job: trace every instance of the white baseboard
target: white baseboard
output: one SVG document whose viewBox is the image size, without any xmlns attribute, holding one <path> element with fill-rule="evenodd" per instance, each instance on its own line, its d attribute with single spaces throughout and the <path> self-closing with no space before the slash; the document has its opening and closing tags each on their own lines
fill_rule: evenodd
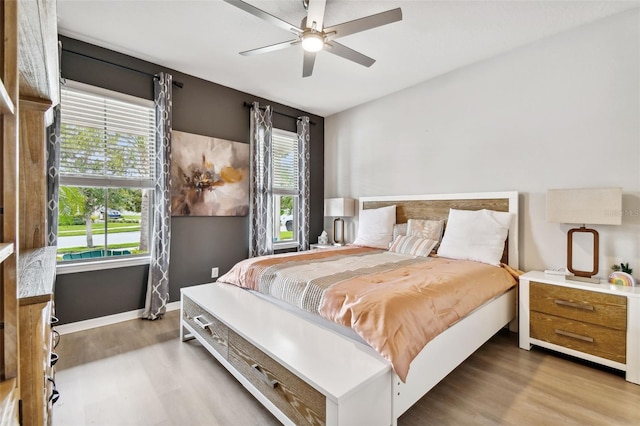
<svg viewBox="0 0 640 426">
<path fill-rule="evenodd" d="M 62 335 L 95 328 L 113 324 L 134 319 L 140 319 L 144 311 L 143 309 L 133 311 L 125 312 L 117 314 L 80 321 L 56 326 L 55 329 Z M 167 303 L 167 312 L 180 309 L 180 301 Z"/>
</svg>

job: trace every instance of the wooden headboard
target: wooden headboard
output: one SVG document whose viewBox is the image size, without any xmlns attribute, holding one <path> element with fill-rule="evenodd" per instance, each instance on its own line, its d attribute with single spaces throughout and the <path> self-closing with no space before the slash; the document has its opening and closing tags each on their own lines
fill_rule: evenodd
<svg viewBox="0 0 640 426">
<path fill-rule="evenodd" d="M 420 219 L 447 220 L 450 208 L 462 210 L 475 210 L 486 209 L 498 211 L 509 212 L 514 215 L 509 231 L 509 235 L 506 242 L 502 262 L 518 269 L 518 194 L 515 190 L 506 192 L 465 193 L 457 194 L 435 194 L 399 196 L 363 197 L 359 199 L 359 210 L 396 205 L 396 223 L 406 223 L 409 218 Z"/>
</svg>

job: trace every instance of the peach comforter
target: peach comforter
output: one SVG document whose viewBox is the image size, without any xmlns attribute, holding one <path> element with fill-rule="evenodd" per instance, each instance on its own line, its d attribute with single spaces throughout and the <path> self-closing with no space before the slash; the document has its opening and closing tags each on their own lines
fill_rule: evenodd
<svg viewBox="0 0 640 426">
<path fill-rule="evenodd" d="M 437 258 L 412 257 L 364 247 L 346 247 L 330 250 L 319 250 L 247 259 L 237 264 L 219 280 L 266 294 L 355 330 L 366 342 L 391 363 L 395 371 L 402 380 L 406 380 L 411 362 L 430 340 L 485 302 L 505 292 L 516 284 L 516 272 L 507 267 L 497 267 L 476 262 Z"/>
</svg>

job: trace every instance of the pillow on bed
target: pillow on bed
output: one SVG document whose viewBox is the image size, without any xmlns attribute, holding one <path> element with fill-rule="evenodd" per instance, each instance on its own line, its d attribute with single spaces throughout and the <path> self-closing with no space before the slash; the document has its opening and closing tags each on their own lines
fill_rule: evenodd
<svg viewBox="0 0 640 426">
<path fill-rule="evenodd" d="M 388 249 L 393 237 L 393 227 L 396 222 L 396 205 L 374 209 L 369 209 L 361 210 L 359 214 L 359 221 L 357 235 L 353 245 L 366 246 L 375 248 Z"/>
<path fill-rule="evenodd" d="M 444 227 L 444 220 L 431 220 L 413 219 L 409 219 L 408 222 L 407 235 L 430 239 L 438 241 L 441 239 Z"/>
<path fill-rule="evenodd" d="M 408 236 L 398 236 L 394 241 L 388 251 L 403 254 L 427 257 L 432 251 L 438 241 L 430 239 L 406 235 Z"/>
<path fill-rule="evenodd" d="M 408 225 L 407 223 L 403 223 L 401 224 L 395 224 L 393 228 L 393 234 L 392 238 L 394 242 L 399 236 L 403 236 L 407 235 L 407 229 Z"/>
<path fill-rule="evenodd" d="M 504 250 L 504 244 L 507 237 L 512 214 L 505 212 L 499 212 L 485 209 L 473 211 L 450 209 L 446 230 L 438 251 L 438 256 L 450 258 L 476 261 L 498 266 Z"/>
<path fill-rule="evenodd" d="M 408 223 L 407 235 L 430 239 L 436 241 L 436 248 L 437 248 L 442 238 L 444 229 L 444 220 L 432 220 L 410 219 L 409 218 Z"/>
</svg>

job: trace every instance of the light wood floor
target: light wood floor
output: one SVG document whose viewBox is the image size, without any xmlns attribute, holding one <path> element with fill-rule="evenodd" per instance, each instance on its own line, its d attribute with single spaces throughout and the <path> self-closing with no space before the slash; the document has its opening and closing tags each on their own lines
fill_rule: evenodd
<svg viewBox="0 0 640 426">
<path fill-rule="evenodd" d="M 61 356 L 56 368 L 56 382 L 62 396 L 53 409 L 53 426 L 96 425 L 232 425 L 278 425 L 278 421 L 268 412 L 195 340 L 183 343 L 178 340 L 179 313 L 174 310 L 158 321 L 135 320 L 87 331 L 64 335 L 56 351 Z M 505 331 L 499 333 L 439 384 L 399 419 L 399 426 L 436 425 L 640 425 L 640 386 L 625 382 L 621 375 L 540 350 L 525 351 L 517 348 L 517 335 Z"/>
</svg>

